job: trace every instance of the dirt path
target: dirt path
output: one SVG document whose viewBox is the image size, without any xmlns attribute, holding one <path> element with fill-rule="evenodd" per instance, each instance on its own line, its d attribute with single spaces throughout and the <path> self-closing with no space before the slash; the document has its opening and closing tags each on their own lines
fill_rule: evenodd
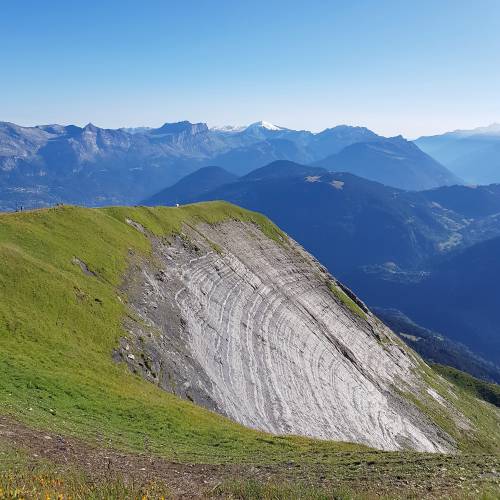
<svg viewBox="0 0 500 500">
<path fill-rule="evenodd" d="M 25 454 L 29 465 L 35 465 L 45 458 L 55 465 L 58 473 L 77 471 L 83 472 L 91 481 L 114 480 L 121 477 L 126 482 L 142 485 L 158 482 L 166 485 L 175 498 L 207 498 L 217 487 L 226 481 L 252 479 L 262 482 L 300 482 L 328 488 L 347 489 L 365 493 L 369 499 L 384 495 L 390 498 L 473 498 L 486 486 L 492 491 L 500 491 L 500 457 L 485 455 L 445 455 L 397 454 L 381 453 L 376 455 L 376 460 L 368 460 L 371 455 L 360 453 L 339 453 L 335 465 L 287 463 L 268 465 L 234 465 L 186 464 L 170 462 L 159 457 L 128 453 L 92 446 L 77 439 L 32 429 L 9 418 L 0 416 L 0 443 Z"/>
<path fill-rule="evenodd" d="M 250 467 L 244 468 L 239 466 L 172 463 L 158 457 L 124 453 L 109 449 L 93 447 L 76 439 L 31 429 L 6 417 L 0 417 L 0 440 L 27 454 L 29 460 L 35 463 L 41 459 L 47 459 L 54 463 L 60 471 L 78 469 L 93 479 L 97 480 L 109 478 L 123 477 L 126 481 L 145 483 L 152 481 L 163 481 L 178 498 L 194 498 L 202 496 L 230 477 L 258 474 L 258 470 Z"/>
</svg>

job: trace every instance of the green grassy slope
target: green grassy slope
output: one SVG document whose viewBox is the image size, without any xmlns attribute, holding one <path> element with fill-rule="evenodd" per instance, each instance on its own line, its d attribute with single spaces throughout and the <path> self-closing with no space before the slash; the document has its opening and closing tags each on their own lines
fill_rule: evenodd
<svg viewBox="0 0 500 500">
<path fill-rule="evenodd" d="M 129 372 L 125 365 L 114 363 L 110 355 L 123 333 L 122 322 L 127 311 L 116 290 L 127 267 L 128 256 L 132 253 L 147 253 L 151 250 L 147 238 L 124 221 L 128 216 L 158 235 L 166 235 L 180 230 L 181 224 L 202 221 L 213 223 L 230 218 L 254 221 L 271 237 L 280 241 L 285 236 L 264 217 L 224 203 L 210 203 L 179 208 L 124 208 L 90 209 L 66 207 L 0 216 L 0 411 L 34 426 L 105 442 L 129 450 L 153 452 L 177 460 L 224 462 L 238 460 L 283 460 L 292 455 L 315 455 L 323 450 L 364 449 L 360 446 L 323 443 L 307 439 L 273 437 L 250 430 L 167 393 Z M 71 261 L 76 257 L 83 261 L 96 276 L 87 275 Z"/>
<path fill-rule="evenodd" d="M 500 450 L 500 413 L 495 406 L 485 401 L 478 399 L 462 386 L 442 377 L 439 372 L 433 369 L 420 360 L 419 372 L 427 385 L 427 390 L 424 386 L 416 398 L 414 394 L 408 393 L 404 395 L 411 401 L 438 426 L 455 439 L 458 450 L 464 452 L 481 453 L 485 452 L 499 454 Z"/>
</svg>

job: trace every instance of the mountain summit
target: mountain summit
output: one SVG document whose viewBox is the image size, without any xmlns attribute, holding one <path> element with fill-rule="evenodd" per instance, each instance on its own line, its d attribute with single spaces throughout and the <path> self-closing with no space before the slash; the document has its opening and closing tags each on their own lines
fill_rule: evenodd
<svg viewBox="0 0 500 500">
<path fill-rule="evenodd" d="M 251 130 L 260 128 L 273 131 L 285 130 L 287 130 L 282 127 L 277 126 L 269 122 L 265 121 L 258 121 L 247 126 L 245 130 Z"/>
</svg>

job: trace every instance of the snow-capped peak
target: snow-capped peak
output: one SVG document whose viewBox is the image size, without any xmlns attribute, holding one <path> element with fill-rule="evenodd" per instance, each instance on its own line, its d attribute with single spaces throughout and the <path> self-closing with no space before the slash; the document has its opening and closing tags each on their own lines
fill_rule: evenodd
<svg viewBox="0 0 500 500">
<path fill-rule="evenodd" d="M 267 130 L 272 130 L 275 131 L 284 129 L 269 122 L 263 121 L 259 121 L 254 123 L 253 123 L 248 126 L 247 129 L 263 128 Z"/>
<path fill-rule="evenodd" d="M 275 125 L 269 122 L 263 121 L 259 121 L 246 126 L 236 126 L 232 125 L 220 126 L 214 126 L 210 129 L 217 132 L 230 133 L 235 133 L 245 131 L 254 131 L 263 129 L 271 131 L 285 130 L 284 128 Z"/>
</svg>

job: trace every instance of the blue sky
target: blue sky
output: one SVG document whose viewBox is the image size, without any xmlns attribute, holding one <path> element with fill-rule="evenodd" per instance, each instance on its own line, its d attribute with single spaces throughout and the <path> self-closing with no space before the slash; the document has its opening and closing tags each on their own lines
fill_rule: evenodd
<svg viewBox="0 0 500 500">
<path fill-rule="evenodd" d="M 106 127 L 158 125 L 171 120 L 207 121 L 210 125 L 245 124 L 262 119 L 287 127 L 318 130 L 341 123 L 364 125 L 386 135 L 403 134 L 410 137 L 452 129 L 474 127 L 500 121 L 500 1 L 496 0 L 395 0 L 267 1 L 171 0 L 118 1 L 0 0 L 0 119 L 27 125 L 43 123 L 92 123 Z"/>
</svg>

